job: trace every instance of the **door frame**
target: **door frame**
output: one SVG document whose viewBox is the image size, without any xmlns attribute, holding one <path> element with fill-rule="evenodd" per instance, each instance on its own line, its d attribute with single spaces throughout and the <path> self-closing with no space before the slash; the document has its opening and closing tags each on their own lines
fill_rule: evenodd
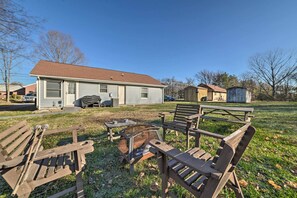
<svg viewBox="0 0 297 198">
<path fill-rule="evenodd" d="M 124 85 L 118 85 L 118 93 L 119 105 L 124 105 L 126 104 L 126 86 Z M 120 102 L 120 96 L 121 98 L 120 93 L 120 87 L 123 87 L 124 99 L 124 103 L 122 104 Z"/>
<path fill-rule="evenodd" d="M 68 80 L 70 81 L 65 80 L 63 84 L 64 84 L 64 106 L 68 107 L 72 107 L 76 105 L 74 104 L 69 104 L 67 103 L 68 87 L 68 83 L 71 82 L 75 83 L 75 97 L 73 102 L 74 102 L 78 99 L 79 83 L 79 82 Z"/>
</svg>

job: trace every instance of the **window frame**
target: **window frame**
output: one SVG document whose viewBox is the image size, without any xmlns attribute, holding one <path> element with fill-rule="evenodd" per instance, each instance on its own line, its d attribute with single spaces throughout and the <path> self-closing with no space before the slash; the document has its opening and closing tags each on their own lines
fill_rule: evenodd
<svg viewBox="0 0 297 198">
<path fill-rule="evenodd" d="M 45 93 L 45 98 L 56 99 L 61 99 L 62 97 L 62 81 L 54 80 L 45 80 L 45 90 L 44 95 Z M 50 82 L 59 83 L 60 85 L 58 91 L 59 89 L 60 94 L 59 95 L 61 96 L 56 97 L 56 96 L 54 97 L 48 96 L 48 91 L 47 93 L 48 89 L 48 82 Z M 52 90 L 57 91 L 57 89 L 49 89 Z"/>
<path fill-rule="evenodd" d="M 144 99 L 148 99 L 149 93 L 148 88 L 146 87 L 142 87 L 140 91 L 141 98 Z M 146 97 L 143 97 L 143 94 L 146 94 Z M 144 93 L 143 90 L 146 90 Z"/>
<path fill-rule="evenodd" d="M 108 84 L 100 84 L 99 87 L 99 93 L 108 93 Z M 106 86 L 106 91 L 102 91 L 102 90 L 101 86 L 104 85 Z"/>
</svg>

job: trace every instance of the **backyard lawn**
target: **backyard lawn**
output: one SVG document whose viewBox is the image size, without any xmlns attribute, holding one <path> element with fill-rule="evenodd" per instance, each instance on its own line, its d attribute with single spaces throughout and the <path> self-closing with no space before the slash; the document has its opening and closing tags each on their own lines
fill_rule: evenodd
<svg viewBox="0 0 297 198">
<path fill-rule="evenodd" d="M 133 175 L 129 175 L 129 166 L 123 164 L 119 161 L 120 156 L 117 146 L 117 141 L 112 143 L 107 140 L 106 131 L 103 122 L 115 119 L 122 119 L 126 118 L 145 123 L 161 124 L 158 115 L 159 112 L 168 112 L 174 109 L 176 104 L 175 102 L 165 103 L 166 104 L 154 105 L 132 106 L 113 108 L 95 108 L 84 109 L 78 112 L 65 114 L 49 115 L 41 117 L 30 117 L 25 119 L 33 126 L 39 124 L 49 124 L 50 129 L 63 128 L 75 125 L 83 125 L 87 130 L 80 134 L 80 140 L 91 139 L 95 142 L 95 151 L 87 156 L 87 168 L 83 175 L 84 181 L 84 187 L 87 197 L 156 197 L 160 196 L 160 189 L 156 193 L 150 189 L 151 185 L 156 182 L 160 185 L 161 181 L 157 166 L 156 159 L 152 158 L 137 165 Z M 240 104 L 235 106 L 243 106 L 254 107 L 254 112 L 255 118 L 252 119 L 252 124 L 256 129 L 256 133 L 237 168 L 237 174 L 243 185 L 243 192 L 246 197 L 297 197 L 297 102 L 255 102 L 251 104 Z M 38 188 L 31 195 L 31 197 L 45 197 L 73 185 L 75 180 L 75 176 L 69 176 Z M 224 134 L 230 133 L 238 127 L 217 122 L 213 123 L 208 121 L 201 124 L 201 128 Z M 50 148 L 61 144 L 71 140 L 71 134 L 62 134 L 48 137 L 43 142 L 44 148 Z M 171 133 L 167 137 L 169 143 L 178 148 L 185 149 L 185 139 L 183 135 L 175 136 L 175 133 Z M 210 138 L 202 138 L 202 145 L 203 149 L 212 153 L 214 152 L 218 145 L 218 141 Z M 11 119 L 0 120 L 0 132 L 24 119 L 25 118 L 15 118 Z M 2 178 L 0 178 L 0 197 L 9 197 L 12 191 Z M 190 197 L 191 195 L 175 183 L 170 189 L 179 197 Z M 220 196 L 225 197 L 234 197 L 233 192 L 228 189 L 224 189 Z M 236 104 L 215 103 L 215 105 L 224 105 L 233 106 Z M 24 114 L 24 112 L 14 111 L 12 115 Z M 195 145 L 192 139 L 191 146 Z"/>
</svg>

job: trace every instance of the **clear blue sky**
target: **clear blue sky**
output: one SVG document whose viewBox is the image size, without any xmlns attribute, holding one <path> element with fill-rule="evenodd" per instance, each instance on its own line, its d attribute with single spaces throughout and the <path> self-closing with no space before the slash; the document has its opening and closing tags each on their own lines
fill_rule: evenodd
<svg viewBox="0 0 297 198">
<path fill-rule="evenodd" d="M 222 1 L 188 0 L 184 1 L 178 0 L 97 0 L 23 0 L 21 3 L 30 15 L 38 16 L 47 20 L 42 31 L 57 30 L 72 35 L 77 46 L 85 53 L 87 60 L 86 65 L 147 74 L 159 79 L 174 76 L 179 80 L 183 80 L 187 77 L 193 77 L 195 73 L 203 69 L 225 71 L 238 76 L 248 70 L 248 58 L 253 54 L 276 48 L 297 49 L 297 1 L 256 0 L 252 1 Z M 20 71 L 27 74 L 33 67 L 35 63 L 29 63 Z M 28 80 L 21 78 L 24 83 L 34 82 L 35 78 Z M 32 38 L 38 38 L 37 32 Z"/>
</svg>

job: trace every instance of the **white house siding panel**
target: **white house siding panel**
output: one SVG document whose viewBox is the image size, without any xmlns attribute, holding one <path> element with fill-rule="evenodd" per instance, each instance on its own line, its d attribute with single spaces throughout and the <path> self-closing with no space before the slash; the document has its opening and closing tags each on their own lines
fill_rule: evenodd
<svg viewBox="0 0 297 198">
<path fill-rule="evenodd" d="M 147 87 L 131 86 L 126 86 L 126 103 L 127 105 L 140 104 L 153 104 L 162 103 L 163 101 L 163 93 L 162 88 Z M 141 98 L 141 88 L 148 88 L 148 98 Z"/>
<path fill-rule="evenodd" d="M 65 96 L 64 87 L 64 80 L 50 79 L 41 78 L 39 82 L 40 84 L 40 88 L 39 92 L 40 96 L 40 108 L 60 107 L 64 107 Z M 126 94 L 125 99 L 127 105 L 142 104 L 152 104 L 163 103 L 163 88 L 154 87 L 136 86 L 126 85 L 125 94 Z M 118 98 L 118 85 L 112 84 L 108 84 L 108 88 L 107 93 L 100 93 L 100 83 L 84 82 L 80 81 L 76 83 L 77 87 L 76 91 L 77 91 L 75 106 L 80 106 L 80 98 L 87 95 L 99 95 L 103 101 L 100 102 L 110 104 L 111 99 L 110 94 L 111 92 L 112 98 Z M 54 80 L 61 81 L 61 98 L 46 98 L 45 95 L 46 90 L 45 81 L 47 80 Z M 148 98 L 141 98 L 141 88 L 148 88 Z"/>
<path fill-rule="evenodd" d="M 39 108 L 48 108 L 63 107 L 64 105 L 64 84 L 62 80 L 60 80 L 61 82 L 61 98 L 47 98 L 46 95 L 46 81 L 49 80 L 56 80 L 54 79 L 47 79 L 42 78 L 39 82 L 40 83 L 39 88 L 40 88 L 39 92 L 40 101 L 39 106 L 40 104 Z M 58 79 L 57 81 L 59 81 Z"/>
<path fill-rule="evenodd" d="M 99 95 L 101 98 L 101 102 L 103 103 L 109 101 L 111 99 L 109 94 L 111 93 L 113 98 L 116 98 L 118 93 L 117 89 L 117 85 L 108 85 L 107 88 L 107 93 L 101 93 L 100 90 L 100 83 L 95 83 L 79 82 L 79 97 L 78 99 L 82 98 L 83 96 L 92 95 Z"/>
</svg>

